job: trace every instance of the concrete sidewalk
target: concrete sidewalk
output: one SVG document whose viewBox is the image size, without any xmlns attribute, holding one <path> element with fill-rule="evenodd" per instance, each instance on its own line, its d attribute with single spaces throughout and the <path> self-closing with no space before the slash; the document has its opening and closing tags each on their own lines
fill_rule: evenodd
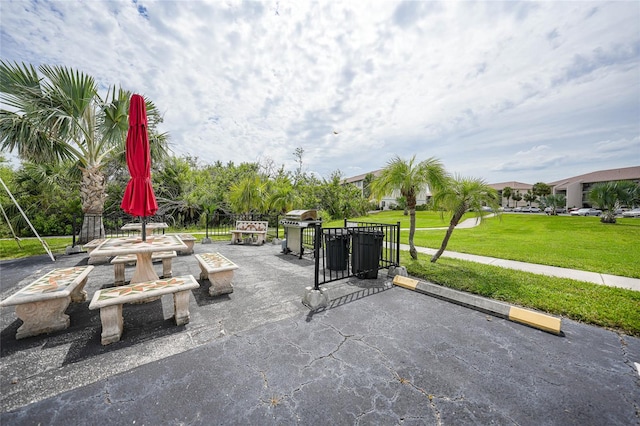
<svg viewBox="0 0 640 426">
<path fill-rule="evenodd" d="M 441 256 L 486 264 L 538 274 L 563 278 L 567 278 L 582 281 L 603 285 L 640 291 L 640 279 L 626 277 L 564 268 L 523 262 L 469 254 L 446 251 Z M 417 252 L 432 256 L 438 251 L 435 249 L 420 247 L 416 247 Z M 409 250 L 409 245 L 401 244 L 401 250 Z"/>
<path fill-rule="evenodd" d="M 600 424 L 623 425 L 638 424 L 640 339 L 564 319 L 561 337 L 392 285 L 384 270 L 374 280 L 347 279 L 326 284 L 331 304 L 321 311 L 311 312 L 300 303 L 307 287 L 313 284 L 314 261 L 281 254 L 279 245 L 235 246 L 222 242 L 209 245 L 195 244 L 196 253 L 216 251 L 238 264 L 232 294 L 216 297 L 208 296 L 209 281 L 198 280 L 202 287 L 193 291 L 190 299 L 191 323 L 178 327 L 172 323 L 172 299 L 168 297 L 146 304 L 124 306 L 124 333 L 121 341 L 107 346 L 100 345 L 100 313 L 88 310 L 88 301 L 68 307 L 72 325 L 67 330 L 15 341 L 19 323 L 12 308 L 1 308 L 1 424 L 6 425 L 43 424 L 204 424 L 280 425 L 285 424 Z M 87 254 L 59 256 L 55 264 L 42 258 L 2 262 L 2 299 L 53 267 L 86 264 Z M 97 265 L 86 284 L 88 293 L 113 284 L 113 265 Z M 173 275 L 196 274 L 200 271 L 193 256 L 180 256 L 174 260 Z M 127 268 L 127 280 L 133 269 Z"/>
</svg>

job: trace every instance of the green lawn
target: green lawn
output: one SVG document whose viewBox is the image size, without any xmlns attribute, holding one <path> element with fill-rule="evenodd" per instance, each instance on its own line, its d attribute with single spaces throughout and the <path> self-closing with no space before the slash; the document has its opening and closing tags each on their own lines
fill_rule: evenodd
<svg viewBox="0 0 640 426">
<path fill-rule="evenodd" d="M 601 224 L 598 217 L 553 216 L 529 214 L 504 214 L 497 218 L 490 218 L 483 221 L 479 226 L 468 229 L 456 229 L 453 233 L 446 250 L 540 264 L 549 265 L 636 278 L 640 278 L 640 264 L 638 258 L 640 235 L 640 219 L 628 218 L 618 219 L 618 224 Z M 420 247 L 439 248 L 444 237 L 445 230 L 430 230 L 428 231 L 415 231 L 414 244 Z M 386 223 L 396 223 L 399 219 L 402 228 L 409 228 L 409 218 L 400 212 L 392 211 L 355 219 L 356 220 Z M 448 226 L 448 216 L 443 222 L 436 212 L 416 212 L 416 228 Z M 401 242 L 408 244 L 408 231 L 401 231 Z"/>
<path fill-rule="evenodd" d="M 20 246 L 14 239 L 4 239 L 0 240 L 0 260 L 28 257 L 33 256 L 47 254 L 40 241 L 35 238 L 26 238 L 20 240 Z M 71 246 L 72 242 L 72 237 L 45 237 L 43 239 L 47 244 L 53 254 L 64 253 L 67 246 Z"/>
<path fill-rule="evenodd" d="M 431 263 L 426 255 L 415 261 L 411 259 L 408 252 L 404 251 L 401 254 L 401 264 L 407 267 L 409 274 L 441 285 L 513 304 L 546 312 L 553 315 L 560 316 L 602 327 L 619 330 L 629 335 L 640 336 L 640 292 L 577 281 L 511 270 L 489 265 L 446 258 L 442 258 L 435 264 Z"/>
<path fill-rule="evenodd" d="M 410 224 L 409 215 L 405 216 L 402 211 L 385 211 L 371 214 L 369 216 L 351 219 L 350 220 L 368 222 L 376 222 L 390 224 L 401 223 L 401 228 L 409 228 Z M 427 228 L 444 227 L 448 226 L 448 216 L 441 217 L 440 213 L 428 211 L 421 211 L 416 213 L 416 228 Z M 338 227 L 343 226 L 344 220 L 324 221 L 323 227 Z M 462 220 L 476 216 L 468 213 L 464 215 Z"/>
<path fill-rule="evenodd" d="M 25 238 L 20 241 L 20 248 L 14 239 L 0 239 L 0 260 L 4 260 L 27 257 L 46 254 L 46 252 L 39 240 L 35 238 Z M 61 254 L 65 253 L 65 249 L 72 244 L 72 237 L 43 237 L 53 254 Z M 190 233 L 196 238 L 198 242 L 206 235 L 204 230 L 200 231 L 194 230 L 190 232 L 183 230 L 175 231 L 170 229 L 166 232 L 171 233 L 186 232 Z M 209 235 L 212 240 L 229 240 L 228 235 L 220 236 Z"/>
</svg>

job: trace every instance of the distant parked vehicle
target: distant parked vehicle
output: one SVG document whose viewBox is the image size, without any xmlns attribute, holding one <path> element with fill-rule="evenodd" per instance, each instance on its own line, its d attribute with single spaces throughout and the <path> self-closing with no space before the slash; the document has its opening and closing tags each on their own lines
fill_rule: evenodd
<svg viewBox="0 0 640 426">
<path fill-rule="evenodd" d="M 512 207 L 503 207 L 500 209 L 504 212 L 512 212 L 514 211 Z"/>
<path fill-rule="evenodd" d="M 582 208 L 571 212 L 570 214 L 574 216 L 600 216 L 602 213 L 602 211 L 598 209 L 592 208 Z"/>
<path fill-rule="evenodd" d="M 531 207 L 529 206 L 524 206 L 526 207 L 522 207 L 521 212 L 526 213 L 530 213 L 531 211 Z"/>
<path fill-rule="evenodd" d="M 557 214 L 566 213 L 566 208 L 562 207 L 556 207 L 555 211 L 556 211 Z M 545 213 L 550 214 L 552 210 L 552 207 L 546 207 L 544 210 Z"/>
<path fill-rule="evenodd" d="M 513 210 L 513 212 L 522 212 L 522 207 L 515 207 Z"/>
<path fill-rule="evenodd" d="M 640 217 L 640 208 L 634 208 L 634 209 L 627 211 L 623 212 L 622 215 L 624 217 L 631 217 L 636 218 Z"/>
<path fill-rule="evenodd" d="M 530 210 L 531 213 L 540 213 L 541 211 L 541 209 L 537 207 L 531 207 Z"/>
</svg>

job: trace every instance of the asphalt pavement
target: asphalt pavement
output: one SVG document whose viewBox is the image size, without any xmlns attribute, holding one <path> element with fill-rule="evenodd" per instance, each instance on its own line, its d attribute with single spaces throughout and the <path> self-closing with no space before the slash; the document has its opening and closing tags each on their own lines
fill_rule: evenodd
<svg viewBox="0 0 640 426">
<path fill-rule="evenodd" d="M 0 357 L 2 361 L 0 421 L 4 425 L 45 424 L 130 424 L 141 425 L 192 424 L 386 424 L 516 424 L 520 425 L 587 424 L 627 425 L 640 423 L 640 339 L 565 319 L 559 336 L 394 285 L 384 269 L 372 280 L 351 278 L 327 284 L 330 306 L 312 313 L 301 302 L 307 287 L 313 285 L 314 261 L 280 253 L 280 245 L 238 246 L 221 241 L 208 245 L 195 244 L 196 253 L 217 251 L 237 264 L 232 294 L 216 297 L 208 296 L 208 281 L 198 280 L 202 287 L 193 291 L 190 300 L 191 323 L 176 327 L 171 320 L 173 309 L 170 295 L 151 303 L 124 306 L 124 331 L 121 341 L 107 346 L 100 345 L 100 312 L 88 310 L 89 301 L 68 307 L 71 323 L 67 330 L 15 341 L 15 333 L 20 323 L 11 307 L 1 308 Z M 45 257 L 0 262 L 2 300 L 53 267 L 87 264 L 87 254 L 58 256 L 55 264 Z M 85 287 L 89 294 L 114 283 L 113 265 L 96 265 Z M 173 263 L 173 276 L 199 273 L 194 256 L 179 256 Z M 133 268 L 126 268 L 126 278 L 130 280 Z"/>
</svg>

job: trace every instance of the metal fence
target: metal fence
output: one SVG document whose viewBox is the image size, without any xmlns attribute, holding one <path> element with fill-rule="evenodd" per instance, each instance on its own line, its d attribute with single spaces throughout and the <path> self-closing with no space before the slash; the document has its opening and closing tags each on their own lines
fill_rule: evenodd
<svg viewBox="0 0 640 426">
<path fill-rule="evenodd" d="M 71 245 L 84 244 L 95 238 L 107 238 L 125 236 L 133 235 L 138 233 L 130 230 L 128 231 L 121 229 L 125 224 L 135 222 L 141 222 L 141 218 L 128 215 L 124 213 L 116 213 L 114 214 L 92 215 L 88 214 L 83 216 L 74 218 L 72 225 L 73 239 Z M 166 222 L 167 218 L 163 215 L 157 215 L 144 218 L 147 223 L 154 222 Z M 161 229 L 150 230 L 149 228 L 148 233 L 157 233 L 164 234 L 165 230 Z"/>
<path fill-rule="evenodd" d="M 315 288 L 322 284 L 354 276 L 361 278 L 376 278 L 378 270 L 400 265 L 400 222 L 389 224 L 350 221 L 345 220 L 343 227 L 325 228 L 319 223 L 302 229 L 302 246 L 307 249 L 306 253 L 312 254 L 315 261 Z M 141 218 L 119 213 L 99 216 L 86 215 L 73 223 L 73 245 L 86 243 L 89 234 L 97 238 L 127 236 L 135 232 L 120 229 L 127 223 L 140 222 Z M 206 217 L 206 237 L 215 236 L 229 236 L 235 225 L 237 220 L 261 220 L 270 222 L 267 235 L 272 238 L 284 237 L 284 229 L 279 223 L 280 215 L 237 215 L 218 213 Z M 167 222 L 172 225 L 170 217 L 159 215 L 145 218 L 146 222 Z M 152 233 L 164 233 L 165 229 L 154 229 Z"/>
<path fill-rule="evenodd" d="M 236 221 L 240 220 L 263 221 L 268 221 L 267 237 L 278 238 L 284 233 L 279 224 L 280 215 L 276 214 L 230 214 L 221 212 L 217 212 L 211 215 L 207 214 L 205 222 L 206 239 L 212 236 L 229 236 L 231 231 L 236 229 Z"/>
<path fill-rule="evenodd" d="M 315 288 L 319 290 L 319 285 L 353 276 L 361 278 L 377 278 L 378 270 L 388 268 L 392 266 L 399 266 L 400 242 L 400 221 L 396 224 L 387 224 L 349 221 L 345 220 L 344 227 L 336 228 L 322 228 L 320 224 L 311 228 L 314 232 Z"/>
<path fill-rule="evenodd" d="M 111 214 L 93 215 L 86 215 L 75 218 L 72 224 L 73 237 L 72 246 L 84 244 L 95 238 L 110 238 L 138 234 L 134 231 L 127 231 L 121 229 L 126 223 L 141 222 L 141 218 L 132 216 L 122 212 L 109 213 Z M 229 236 L 231 230 L 235 229 L 236 220 L 260 220 L 269 222 L 267 236 L 274 238 L 279 238 L 285 234 L 279 223 L 280 216 L 276 214 L 229 214 L 221 212 L 205 216 L 205 227 L 206 237 L 215 236 Z M 156 215 L 145 218 L 146 223 L 155 222 L 165 222 L 170 226 L 177 227 L 174 219 L 166 215 Z M 152 230 L 148 229 L 147 233 L 165 234 L 165 229 L 158 229 Z"/>
</svg>

